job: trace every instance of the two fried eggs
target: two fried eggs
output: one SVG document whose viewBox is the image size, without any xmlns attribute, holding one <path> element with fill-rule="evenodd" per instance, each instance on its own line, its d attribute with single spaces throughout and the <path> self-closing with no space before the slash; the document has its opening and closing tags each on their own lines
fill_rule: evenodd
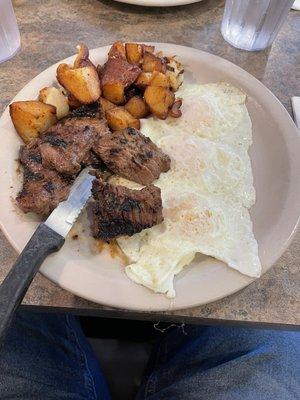
<svg viewBox="0 0 300 400">
<path fill-rule="evenodd" d="M 143 121 L 141 132 L 151 138 L 171 159 L 171 169 L 162 175 L 153 183 L 161 189 L 164 219 L 163 223 L 129 237 L 118 238 L 118 244 L 131 262 L 126 268 L 126 275 L 135 282 L 141 284 L 158 293 L 164 293 L 169 297 L 175 297 L 174 276 L 193 260 L 197 252 L 217 258 L 242 273 L 252 277 L 260 277 L 261 267 L 258 255 L 258 247 L 252 231 L 252 223 L 248 211 L 255 201 L 255 193 L 250 160 L 248 150 L 252 142 L 252 132 L 251 121 L 245 103 L 246 97 L 243 92 L 229 84 L 219 83 L 200 85 L 185 85 L 178 92 L 178 97 L 183 97 L 182 117 L 178 119 L 169 118 L 164 121 L 152 118 Z M 116 177 L 113 182 L 135 188 L 142 188 L 135 183 Z"/>
</svg>

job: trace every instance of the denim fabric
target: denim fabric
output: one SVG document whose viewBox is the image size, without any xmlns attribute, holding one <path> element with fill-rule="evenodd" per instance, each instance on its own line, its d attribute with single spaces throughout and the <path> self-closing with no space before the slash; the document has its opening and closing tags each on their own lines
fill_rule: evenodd
<svg viewBox="0 0 300 400">
<path fill-rule="evenodd" d="M 207 327 L 185 326 L 185 333 L 182 329 L 176 328 L 164 337 L 154 350 L 147 369 L 145 378 L 136 399 L 159 400 L 174 399 L 205 400 L 300 400 L 300 332 L 294 332 L 224 327 Z"/>
<path fill-rule="evenodd" d="M 61 314 L 43 314 L 24 312 L 18 314 L 11 327 L 3 347 L 0 351 L 0 400 L 7 400 L 100 400 L 109 400 L 109 396 L 107 387 L 99 367 L 98 362 L 75 317 Z"/>
<path fill-rule="evenodd" d="M 300 399 L 299 377 L 300 363 L 300 333 L 293 332 L 223 327 L 204 327 L 186 326 L 184 331 L 179 328 L 175 328 L 166 333 L 154 349 L 142 384 L 136 399 L 159 400 L 221 400 L 289 400 Z M 75 318 L 71 316 L 48 314 L 23 313 L 19 314 L 10 330 L 4 346 L 0 351 L 0 400 L 59 400 L 63 399 L 82 400 L 98 399 L 109 400 L 109 394 L 102 374 L 96 359 Z"/>
</svg>

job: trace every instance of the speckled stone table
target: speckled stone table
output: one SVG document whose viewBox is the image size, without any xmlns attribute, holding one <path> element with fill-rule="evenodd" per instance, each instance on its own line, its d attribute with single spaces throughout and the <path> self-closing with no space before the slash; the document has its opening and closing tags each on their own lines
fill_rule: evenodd
<svg viewBox="0 0 300 400">
<path fill-rule="evenodd" d="M 263 52 L 251 53 L 237 50 L 223 41 L 219 30 L 224 4 L 223 0 L 209 0 L 181 7 L 156 9 L 131 6 L 107 0 L 14 0 L 14 5 L 22 39 L 22 49 L 12 60 L 0 65 L 0 108 L 1 112 L 18 91 L 33 77 L 52 64 L 74 53 L 77 42 L 84 41 L 92 48 L 109 44 L 118 39 L 126 41 L 162 41 L 190 46 L 216 54 L 237 64 L 262 81 L 281 101 L 291 113 L 290 96 L 300 95 L 299 80 L 296 79 L 296 69 L 299 64 L 299 42 L 300 12 L 291 11 L 286 22 L 272 47 Z M 220 301 L 196 308 L 162 313 L 142 313 L 106 308 L 77 297 L 55 285 L 39 274 L 35 278 L 24 301 L 24 307 L 40 310 L 70 312 L 78 314 L 140 319 L 200 323 L 249 323 L 261 325 L 285 326 L 292 328 L 300 324 L 299 290 L 300 238 L 298 233 L 289 248 L 273 268 L 260 279 L 238 293 Z M 0 231 L 0 282 L 4 278 L 17 255 Z"/>
</svg>

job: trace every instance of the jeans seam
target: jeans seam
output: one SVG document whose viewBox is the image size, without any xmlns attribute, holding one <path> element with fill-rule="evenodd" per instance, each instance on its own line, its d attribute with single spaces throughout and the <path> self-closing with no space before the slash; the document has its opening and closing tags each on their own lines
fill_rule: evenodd
<svg viewBox="0 0 300 400">
<path fill-rule="evenodd" d="M 91 394 L 91 388 L 92 390 L 94 399 L 97 400 L 97 395 L 95 387 L 94 379 L 89 367 L 85 353 L 80 345 L 80 341 L 79 340 L 76 332 L 71 326 L 68 315 L 66 315 L 67 324 L 75 339 L 76 344 L 80 352 L 81 357 L 83 360 L 83 364 L 85 368 L 88 373 L 88 383 L 89 381 L 88 389 Z"/>
</svg>

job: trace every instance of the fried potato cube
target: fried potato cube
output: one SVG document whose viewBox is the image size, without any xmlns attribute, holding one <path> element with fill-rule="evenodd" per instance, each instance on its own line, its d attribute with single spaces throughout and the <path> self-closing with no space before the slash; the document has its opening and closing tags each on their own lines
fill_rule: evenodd
<svg viewBox="0 0 300 400">
<path fill-rule="evenodd" d="M 38 101 L 18 101 L 13 103 L 9 105 L 9 110 L 11 118 L 17 132 L 22 139 L 26 143 L 37 137 L 57 122 L 56 112 L 56 108 L 52 105 L 48 104 Z"/>
<path fill-rule="evenodd" d="M 125 100 L 124 93 L 126 88 L 130 86 L 136 79 L 139 75 L 141 71 L 139 67 L 135 65 L 130 64 L 125 60 L 118 58 L 110 58 L 104 65 L 100 72 L 102 91 L 103 89 L 103 97 L 115 104 L 124 104 Z"/>
<path fill-rule="evenodd" d="M 103 112 L 107 112 L 106 111 L 116 107 L 115 104 L 114 104 L 108 100 L 102 97 L 100 97 L 99 100 L 98 99 L 100 105 Z"/>
<path fill-rule="evenodd" d="M 169 77 L 162 73 L 158 71 L 153 71 L 155 72 L 142 72 L 137 79 L 135 83 L 136 87 L 137 86 L 144 91 L 147 86 L 158 86 L 170 88 L 170 82 Z"/>
<path fill-rule="evenodd" d="M 146 117 L 149 113 L 150 111 L 148 106 L 142 98 L 138 96 L 133 96 L 125 105 L 125 110 L 126 110 L 134 117 L 138 119 Z"/>
<path fill-rule="evenodd" d="M 148 86 L 145 91 L 144 98 L 146 103 L 149 107 L 150 111 L 156 116 L 161 119 L 166 119 L 168 115 L 169 111 L 173 104 L 175 100 L 175 94 L 168 89 L 164 87 L 160 87 Z"/>
<path fill-rule="evenodd" d="M 102 86 L 102 94 L 104 98 L 105 98 L 116 105 L 123 104 L 124 104 L 125 100 L 125 96 L 124 95 L 125 90 L 124 85 L 120 82 L 116 82 L 114 83 L 108 83 Z"/>
<path fill-rule="evenodd" d="M 108 58 L 120 58 L 126 60 L 126 55 L 125 48 L 122 42 L 120 41 L 118 41 L 114 43 L 110 49 L 108 54 Z"/>
<path fill-rule="evenodd" d="M 126 43 L 125 45 L 126 55 L 127 61 L 131 64 L 139 65 L 142 61 L 143 57 L 143 46 L 137 43 Z"/>
<path fill-rule="evenodd" d="M 55 87 L 46 87 L 42 89 L 41 89 L 39 93 L 39 101 L 43 102 L 43 103 L 52 105 L 56 107 L 56 114 L 58 119 L 60 119 L 68 115 L 69 111 L 69 106 L 67 97 L 64 94 L 62 89 L 59 89 Z"/>
<path fill-rule="evenodd" d="M 152 77 L 153 77 L 151 72 L 141 72 L 141 73 L 138 77 L 135 82 L 135 85 L 139 88 L 143 90 L 148 86 L 150 85 Z"/>
<path fill-rule="evenodd" d="M 142 68 L 144 72 L 149 72 L 158 71 L 164 73 L 166 72 L 166 61 L 162 58 L 157 57 L 153 54 L 145 51 L 144 55 Z"/>
<path fill-rule="evenodd" d="M 116 107 L 114 108 L 106 111 L 105 115 L 109 126 L 113 131 L 121 130 L 126 128 L 129 127 L 140 129 L 140 121 L 132 116 L 124 107 Z"/>
<path fill-rule="evenodd" d="M 89 104 L 97 101 L 101 94 L 100 81 L 95 67 L 91 66 L 87 66 L 75 69 L 71 68 L 66 64 L 60 64 L 57 69 L 57 78 L 58 82 L 72 94 L 80 103 L 85 104 Z"/>
<path fill-rule="evenodd" d="M 155 71 L 152 73 L 152 77 L 150 82 L 150 86 L 157 86 L 169 88 L 170 86 L 170 84 L 169 77 L 161 72 Z"/>
</svg>

